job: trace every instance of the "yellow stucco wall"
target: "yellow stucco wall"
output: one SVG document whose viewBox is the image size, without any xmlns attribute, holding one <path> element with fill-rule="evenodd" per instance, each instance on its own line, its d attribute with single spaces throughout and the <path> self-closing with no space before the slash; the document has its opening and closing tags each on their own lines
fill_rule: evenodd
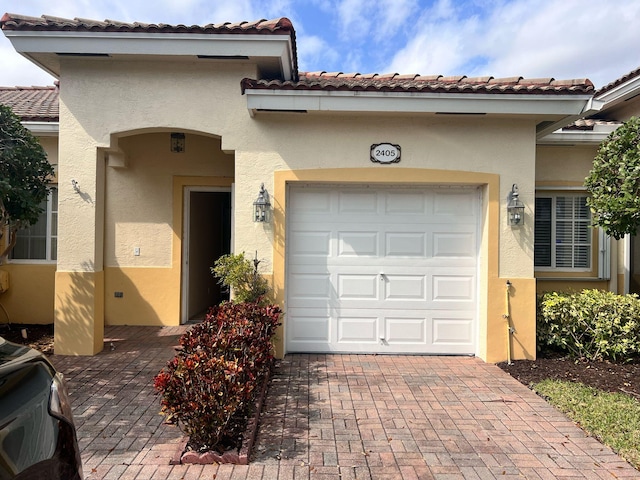
<svg viewBox="0 0 640 480">
<path fill-rule="evenodd" d="M 55 264 L 20 264 L 11 263 L 0 266 L 0 270 L 9 272 L 10 289 L 4 293 L 0 294 L 0 303 L 6 310 L 8 317 L 0 307 L 0 323 L 7 322 L 25 324 L 53 324 L 54 290 L 54 279 L 56 268 Z"/>
<path fill-rule="evenodd" d="M 285 298 L 282 283 L 283 268 L 275 266 L 282 254 L 283 219 L 267 225 L 252 222 L 252 205 L 262 182 L 272 195 L 279 189 L 276 172 L 331 171 L 323 181 L 430 183 L 460 184 L 468 181 L 485 189 L 480 298 L 482 343 L 477 354 L 490 362 L 505 359 L 506 347 L 503 294 L 495 301 L 493 293 L 503 291 L 507 278 L 513 283 L 513 321 L 518 323 L 513 348 L 514 356 L 534 356 L 534 301 L 532 212 L 535 184 L 535 119 L 450 116 L 325 114 L 261 114 L 252 119 L 239 89 L 240 78 L 255 76 L 255 67 L 249 64 L 178 63 L 121 62 L 63 58 L 60 104 L 60 242 L 56 292 L 57 323 L 71 333 L 75 320 L 72 304 L 79 292 L 96 296 L 88 312 L 88 323 L 82 330 L 92 339 L 73 342 L 73 335 L 61 332 L 61 349 L 72 353 L 85 352 L 89 343 L 98 348 L 101 322 L 124 323 L 175 324 L 178 320 L 180 271 L 182 194 L 178 177 L 226 177 L 235 179 L 234 251 L 258 251 L 266 275 L 273 275 L 280 300 Z M 506 224 L 506 198 L 513 182 L 519 185 L 520 197 L 526 206 L 524 227 L 512 228 Z M 370 145 L 383 142 L 398 143 L 402 149 L 402 162 L 395 165 L 373 165 L 369 160 Z M 187 154 L 192 143 L 203 142 L 204 148 L 194 157 L 170 155 L 165 142 L 170 131 L 187 131 Z M 224 161 L 221 151 L 234 153 L 234 168 Z M 115 288 L 129 289 L 122 299 L 113 299 Z M 141 257 L 133 257 L 133 246 L 141 246 Z M 208 143 L 209 137 L 221 138 L 220 146 Z M 71 179 L 78 181 L 80 192 L 73 191 Z"/>
</svg>

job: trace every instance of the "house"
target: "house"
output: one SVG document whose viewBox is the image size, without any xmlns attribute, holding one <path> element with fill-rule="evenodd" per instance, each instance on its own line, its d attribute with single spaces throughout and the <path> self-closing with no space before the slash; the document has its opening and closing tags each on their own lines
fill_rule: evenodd
<svg viewBox="0 0 640 480">
<path fill-rule="evenodd" d="M 572 80 L 299 72 L 297 63 L 295 30 L 289 19 L 197 26 L 139 24 L 5 14 L 0 25 L 17 51 L 59 79 L 59 88 L 1 88 L 0 101 L 12 105 L 44 143 L 57 170 L 57 190 L 50 200 L 45 225 L 47 249 L 43 258 L 29 260 L 23 251 L 2 268 L 10 271 L 12 285 L 0 300 L 14 318 L 45 321 L 55 312 L 55 349 L 58 354 L 92 355 L 102 350 L 104 325 L 178 325 L 196 317 L 223 297 L 208 270 L 218 256 L 231 250 L 260 258 L 261 271 L 272 283 L 275 296 L 286 312 L 276 342 L 277 352 L 407 353 L 476 355 L 488 362 L 535 357 L 536 292 L 546 289 L 589 286 L 625 291 L 632 278 L 633 241 L 612 242 L 591 228 L 581 186 L 598 144 L 625 117 L 639 109 L 637 101 L 626 99 L 640 92 L 638 71 L 596 92 L 589 79 Z M 59 101 L 59 118 L 43 114 Z M 256 215 L 256 203 L 266 203 L 266 216 Z"/>
</svg>

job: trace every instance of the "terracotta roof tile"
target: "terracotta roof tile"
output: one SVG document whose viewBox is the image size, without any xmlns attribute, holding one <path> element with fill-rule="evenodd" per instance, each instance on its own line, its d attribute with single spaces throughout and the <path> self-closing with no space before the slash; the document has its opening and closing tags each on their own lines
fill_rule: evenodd
<svg viewBox="0 0 640 480">
<path fill-rule="evenodd" d="M 36 17 L 6 13 L 0 20 L 0 24 L 3 30 L 40 31 L 44 30 L 53 31 L 95 31 L 124 32 L 148 32 L 226 34 L 232 33 L 245 34 L 277 34 L 294 36 L 294 29 L 290 20 L 285 17 L 269 20 L 262 19 L 250 22 L 227 23 L 200 25 L 171 25 L 165 24 L 129 23 L 111 20 L 107 19 L 103 21 L 79 18 L 69 19 L 45 15 Z"/>
<path fill-rule="evenodd" d="M 306 90 L 377 91 L 400 92 L 457 93 L 543 94 L 593 94 L 594 86 L 588 79 L 568 80 L 556 80 L 552 78 L 536 79 L 526 79 L 522 77 L 514 77 L 499 79 L 491 77 L 442 76 L 438 75 L 423 76 L 415 74 L 351 74 L 345 74 L 341 72 L 300 72 L 298 81 L 260 80 L 245 78 L 242 82 L 243 93 L 246 89 Z"/>
<path fill-rule="evenodd" d="M 636 77 L 640 76 L 640 67 L 639 67 L 626 74 L 610 83 L 602 87 L 595 92 L 595 97 L 605 93 L 626 82 L 635 78 Z"/>
<path fill-rule="evenodd" d="M 580 119 L 567 126 L 566 126 L 561 130 L 568 131 L 566 130 L 575 131 L 592 131 L 596 125 L 621 125 L 620 121 L 613 120 L 595 119 Z"/>
<path fill-rule="evenodd" d="M 199 25 L 186 25 L 150 24 L 137 22 L 129 23 L 106 19 L 102 21 L 80 18 L 69 19 L 45 15 L 37 17 L 5 13 L 0 20 L 0 29 L 5 30 L 28 31 L 78 31 L 85 32 L 94 31 L 129 33 L 174 33 L 197 34 L 239 34 L 286 35 L 290 37 L 293 51 L 293 70 L 297 73 L 298 69 L 297 50 L 295 30 L 292 23 L 288 18 L 284 17 L 269 20 L 261 19 L 249 22 L 245 21 L 233 23 L 228 22 L 215 24 Z"/>
<path fill-rule="evenodd" d="M 52 86 L 48 87 L 0 87 L 0 104 L 7 105 L 24 121 L 36 121 L 55 122 L 59 121 L 58 87 Z"/>
</svg>

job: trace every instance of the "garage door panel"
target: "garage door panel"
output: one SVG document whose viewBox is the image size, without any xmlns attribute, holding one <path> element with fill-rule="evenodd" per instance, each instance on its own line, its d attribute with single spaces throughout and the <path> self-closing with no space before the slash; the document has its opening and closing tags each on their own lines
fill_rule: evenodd
<svg viewBox="0 0 640 480">
<path fill-rule="evenodd" d="M 427 301 L 427 277 L 423 274 L 411 275 L 389 274 L 384 274 L 385 290 L 385 300 L 414 300 Z"/>
<path fill-rule="evenodd" d="M 363 316 L 349 317 L 351 316 L 341 316 L 337 318 L 337 343 L 342 344 L 349 344 L 353 343 L 362 344 L 377 344 L 379 341 L 378 330 L 379 332 L 379 321 L 378 317 L 374 316 L 367 317 Z"/>
<path fill-rule="evenodd" d="M 389 191 L 385 198 L 384 212 L 388 214 L 397 215 L 397 214 L 417 216 L 424 216 L 427 212 L 425 196 L 423 192 L 401 191 Z"/>
<path fill-rule="evenodd" d="M 291 202 L 291 204 L 288 208 L 291 214 L 298 214 L 307 215 L 312 213 L 317 214 L 331 214 L 332 195 L 331 191 L 324 189 L 304 189 L 296 192 L 295 202 Z"/>
<path fill-rule="evenodd" d="M 432 298 L 434 302 L 458 302 L 463 301 L 475 303 L 475 279 L 473 275 L 432 275 Z"/>
<path fill-rule="evenodd" d="M 289 295 L 290 301 L 305 300 L 311 298 L 322 299 L 328 301 L 331 295 L 331 282 L 329 274 L 292 273 L 289 277 L 292 282 L 288 285 L 289 291 Z"/>
<path fill-rule="evenodd" d="M 452 232 L 443 233 L 435 232 L 433 235 L 433 249 L 430 256 L 437 257 L 459 257 L 472 259 L 475 261 L 476 253 L 476 237 L 475 232 L 452 233 Z"/>
<path fill-rule="evenodd" d="M 477 314 L 478 194 L 476 189 L 438 188 L 409 189 L 385 188 L 322 187 L 317 189 L 291 189 L 288 203 L 296 208 L 287 212 L 287 350 L 300 352 L 429 353 L 473 354 L 475 350 L 475 325 Z"/>
<path fill-rule="evenodd" d="M 297 311 L 293 308 L 290 314 L 295 315 L 296 321 L 289 325 L 287 330 L 288 340 L 297 343 L 319 343 L 324 344 L 329 343 L 330 339 L 331 327 L 332 322 L 330 317 L 321 309 L 308 311 Z"/>
<path fill-rule="evenodd" d="M 350 257 L 367 256 L 374 257 L 378 256 L 379 233 L 375 231 L 364 231 L 360 232 L 348 231 L 350 232 L 339 231 L 337 234 L 337 244 L 338 242 L 337 255 L 340 257 Z"/>
<path fill-rule="evenodd" d="M 427 248 L 426 233 L 422 232 L 413 233 L 397 232 L 385 232 L 385 247 L 384 256 L 401 257 L 415 257 L 422 258 L 426 256 Z"/>
<path fill-rule="evenodd" d="M 374 191 L 367 191 L 358 190 L 354 191 L 341 191 L 338 193 L 337 204 L 337 210 L 339 214 L 356 214 L 361 215 L 363 214 L 376 215 L 378 210 L 378 194 Z"/>
<path fill-rule="evenodd" d="M 435 190 L 433 193 L 433 213 L 437 216 L 467 216 L 474 219 L 477 215 L 476 210 L 476 196 L 471 191 L 439 191 Z"/>
<path fill-rule="evenodd" d="M 374 274 L 338 274 L 338 283 L 337 295 L 339 300 L 376 300 L 379 296 L 378 288 L 379 284 L 378 275 Z"/>
<path fill-rule="evenodd" d="M 295 257 L 302 257 L 313 256 L 325 258 L 331 254 L 330 246 L 332 233 L 329 231 L 299 231 L 292 232 L 291 239 L 289 246 L 291 258 L 295 261 Z"/>
<path fill-rule="evenodd" d="M 398 345 L 418 345 L 424 348 L 427 346 L 427 319 L 424 317 L 404 318 L 388 317 L 385 320 L 386 329 L 383 342 L 391 346 Z"/>
<path fill-rule="evenodd" d="M 431 344 L 435 353 L 455 353 L 468 354 L 473 353 L 474 339 L 474 319 L 469 315 L 465 315 L 458 312 L 447 312 L 445 316 L 443 312 L 439 312 L 431 317 Z"/>
</svg>

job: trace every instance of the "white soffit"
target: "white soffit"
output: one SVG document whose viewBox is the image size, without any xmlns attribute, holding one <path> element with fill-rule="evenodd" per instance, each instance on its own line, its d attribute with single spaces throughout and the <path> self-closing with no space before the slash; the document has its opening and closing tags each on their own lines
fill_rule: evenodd
<svg viewBox="0 0 640 480">
<path fill-rule="evenodd" d="M 293 73 L 293 53 L 290 35 L 229 34 L 159 33 L 48 31 L 18 31 L 8 30 L 3 32 L 13 45 L 15 50 L 50 73 L 59 76 L 60 70 L 58 54 L 73 56 L 109 56 L 120 55 L 181 56 L 230 57 L 248 57 L 260 64 L 260 60 L 279 60 L 283 80 L 291 80 Z"/>
<path fill-rule="evenodd" d="M 590 99 L 591 95 L 495 94 L 486 94 L 476 93 L 468 94 L 412 92 L 379 92 L 308 90 L 246 89 L 247 106 L 252 115 L 262 110 L 270 111 L 371 112 L 478 114 L 506 114 L 567 116 L 568 115 L 581 115 Z"/>
</svg>

